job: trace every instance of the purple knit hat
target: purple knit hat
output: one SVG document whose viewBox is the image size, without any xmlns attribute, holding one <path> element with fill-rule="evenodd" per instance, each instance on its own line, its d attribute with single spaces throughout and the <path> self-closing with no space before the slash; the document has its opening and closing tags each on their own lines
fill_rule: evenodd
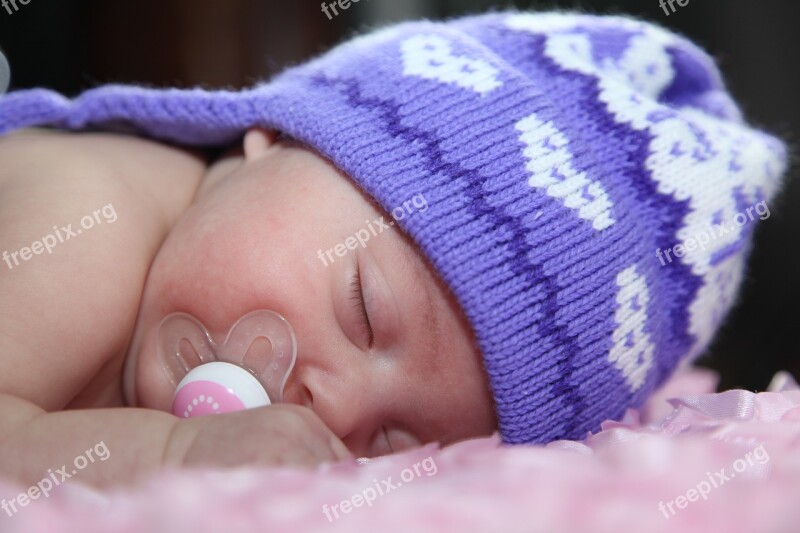
<svg viewBox="0 0 800 533">
<path fill-rule="evenodd" d="M 778 140 L 745 125 L 712 60 L 690 42 L 657 27 L 625 18 L 553 13 L 538 14 L 506 12 L 435 23 L 426 21 L 400 24 L 347 42 L 317 59 L 287 71 L 270 82 L 241 92 L 160 91 L 114 85 L 89 91 L 72 101 L 44 89 L 11 93 L 0 100 L 0 133 L 31 125 L 134 132 L 183 144 L 214 145 L 235 141 L 246 128 L 258 125 L 279 129 L 322 153 L 389 211 L 422 193 L 430 208 L 397 221 L 427 255 L 460 302 L 478 338 L 493 391 L 503 440 L 514 443 L 583 438 L 605 419 L 621 417 L 627 408 L 640 406 L 683 360 L 694 358 L 705 349 L 736 296 L 752 231 L 777 189 L 786 165 L 786 150 Z"/>
</svg>

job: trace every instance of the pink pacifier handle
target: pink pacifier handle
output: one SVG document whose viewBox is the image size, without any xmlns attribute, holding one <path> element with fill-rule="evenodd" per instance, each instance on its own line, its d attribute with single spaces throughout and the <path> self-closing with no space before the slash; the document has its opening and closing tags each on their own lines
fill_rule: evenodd
<svg viewBox="0 0 800 533">
<path fill-rule="evenodd" d="M 175 416 L 184 418 L 237 411 L 271 404 L 269 397 L 263 387 L 254 376 L 244 369 L 230 363 L 222 362 L 211 362 L 199 366 L 191 370 L 183 379 L 177 388 L 173 401 L 172 411 Z"/>
</svg>

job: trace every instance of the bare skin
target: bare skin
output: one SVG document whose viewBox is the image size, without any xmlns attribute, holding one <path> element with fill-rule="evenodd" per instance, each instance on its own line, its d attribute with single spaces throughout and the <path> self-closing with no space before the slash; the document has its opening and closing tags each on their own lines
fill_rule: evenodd
<svg viewBox="0 0 800 533">
<path fill-rule="evenodd" d="M 111 203 L 119 217 L 112 223 L 101 224 L 11 269 L 0 262 L 0 473 L 29 484 L 103 440 L 113 456 L 80 472 L 82 481 L 99 484 L 133 480 L 163 466 L 228 466 L 244 464 L 311 465 L 356 456 L 377 456 L 435 440 L 444 444 L 492 433 L 496 426 L 491 397 L 471 332 L 456 303 L 413 244 L 396 228 L 374 237 L 367 245 L 326 266 L 316 257 L 384 214 L 346 177 L 310 150 L 275 140 L 273 133 L 253 129 L 245 138 L 242 149 L 210 165 L 196 154 L 154 142 L 117 135 L 23 132 L 0 139 L 0 250 L 16 251 L 71 222 Z M 298 336 L 298 359 L 284 395 L 289 403 L 230 414 L 181 420 L 169 414 L 172 389 L 157 360 L 154 333 L 161 318 L 177 310 L 192 313 L 214 331 L 226 331 L 237 318 L 254 309 L 273 309 L 288 318 Z M 358 268 L 364 305 L 359 310 L 350 281 Z"/>
</svg>

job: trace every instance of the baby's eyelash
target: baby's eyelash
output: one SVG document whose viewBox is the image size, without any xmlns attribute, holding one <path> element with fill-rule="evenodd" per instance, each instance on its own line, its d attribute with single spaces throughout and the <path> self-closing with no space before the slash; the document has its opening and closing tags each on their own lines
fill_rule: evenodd
<svg viewBox="0 0 800 533">
<path fill-rule="evenodd" d="M 374 340 L 374 334 L 368 315 L 364 298 L 360 275 L 360 269 L 358 265 L 350 283 L 351 294 L 350 299 L 353 303 L 361 321 L 368 338 L 368 347 L 372 347 Z"/>
</svg>

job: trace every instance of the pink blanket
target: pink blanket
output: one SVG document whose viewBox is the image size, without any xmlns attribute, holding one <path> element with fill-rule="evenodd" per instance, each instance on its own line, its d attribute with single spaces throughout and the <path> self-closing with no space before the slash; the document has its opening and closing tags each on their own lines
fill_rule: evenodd
<svg viewBox="0 0 800 533">
<path fill-rule="evenodd" d="M 252 469 L 218 472 L 163 472 L 142 486 L 99 493 L 71 480 L 10 516 L 0 511 L 0 532 L 164 532 L 363 531 L 622 531 L 800 532 L 800 389 L 787 373 L 778 374 L 767 392 L 729 391 L 713 395 L 716 376 L 694 368 L 676 376 L 640 412 L 630 411 L 623 422 L 607 422 L 600 432 L 582 441 L 558 441 L 547 446 L 505 447 L 495 438 L 470 441 L 441 450 L 431 446 L 378 460 L 323 467 L 314 472 L 279 469 Z M 25 488 L 0 483 L 0 498 L 12 499 Z"/>
</svg>

